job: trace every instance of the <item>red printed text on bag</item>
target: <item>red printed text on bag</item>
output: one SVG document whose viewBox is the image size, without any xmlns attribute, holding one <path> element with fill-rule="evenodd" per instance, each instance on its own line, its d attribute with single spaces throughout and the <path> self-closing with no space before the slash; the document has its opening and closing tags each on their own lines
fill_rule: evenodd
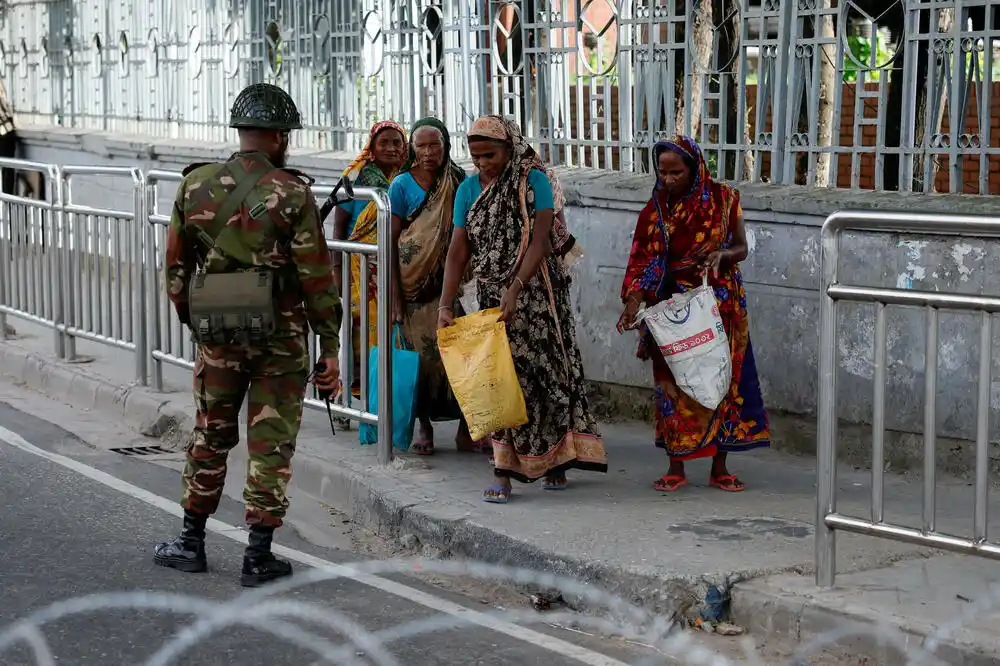
<svg viewBox="0 0 1000 666">
<path fill-rule="evenodd" d="M 685 339 L 666 345 L 660 347 L 662 354 L 666 357 L 678 354 L 708 343 L 715 339 L 715 332 L 711 329 L 705 329 L 705 330 Z"/>
</svg>

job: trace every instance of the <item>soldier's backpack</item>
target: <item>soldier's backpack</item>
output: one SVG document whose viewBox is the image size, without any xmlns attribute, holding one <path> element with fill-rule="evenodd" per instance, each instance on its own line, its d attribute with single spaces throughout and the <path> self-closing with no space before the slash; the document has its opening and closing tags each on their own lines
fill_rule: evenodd
<svg viewBox="0 0 1000 666">
<path fill-rule="evenodd" d="M 218 241 L 239 232 L 227 224 L 228 219 L 238 210 L 252 190 L 270 170 L 263 169 L 248 173 L 238 180 L 235 188 L 216 213 L 210 225 L 215 237 L 203 228 L 193 224 L 187 224 L 186 228 L 192 230 L 205 251 L 188 286 L 188 299 L 191 337 L 196 343 L 212 345 L 245 344 L 259 344 L 267 341 L 276 330 L 276 274 L 274 270 L 257 267 L 210 274 L 206 269 L 207 258 L 213 249 L 217 249 Z M 262 204 L 253 207 L 252 215 L 260 208 L 265 211 Z"/>
</svg>

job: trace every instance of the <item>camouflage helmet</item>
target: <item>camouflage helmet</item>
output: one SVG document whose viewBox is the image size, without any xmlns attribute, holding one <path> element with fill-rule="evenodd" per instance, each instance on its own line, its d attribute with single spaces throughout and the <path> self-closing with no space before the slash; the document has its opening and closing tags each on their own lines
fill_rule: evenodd
<svg viewBox="0 0 1000 666">
<path fill-rule="evenodd" d="M 266 83 L 256 83 L 248 86 L 241 91 L 232 105 L 229 126 L 235 128 L 267 129 L 281 131 L 288 131 L 302 128 L 300 113 L 290 95 L 278 86 Z"/>
</svg>

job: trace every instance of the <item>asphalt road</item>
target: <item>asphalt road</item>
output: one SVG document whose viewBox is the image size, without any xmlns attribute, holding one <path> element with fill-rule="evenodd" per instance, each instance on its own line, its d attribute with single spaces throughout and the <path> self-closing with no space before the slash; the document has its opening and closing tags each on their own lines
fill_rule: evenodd
<svg viewBox="0 0 1000 666">
<path fill-rule="evenodd" d="M 173 470 L 89 447 L 63 428 L 0 403 L 0 496 L 5 504 L 0 516 L 0 631 L 56 603 L 101 593 L 144 592 L 146 602 L 167 603 L 173 594 L 223 604 L 237 599 L 244 618 L 261 604 L 241 597 L 246 592 L 238 584 L 243 546 L 225 534 L 209 533 L 209 573 L 187 574 L 154 566 L 150 558 L 153 544 L 176 533 L 180 520 L 169 512 L 175 507 L 179 480 Z M 484 624 L 446 627 L 418 635 L 351 649 L 337 663 L 381 664 L 560 665 L 638 663 L 637 654 L 608 639 L 584 638 L 548 627 L 524 626 Z M 31 648 L 25 640 L 4 648 L 4 634 L 0 633 L 0 662 L 5 666 L 32 666 L 57 663 L 84 666 L 142 665 L 196 619 L 189 609 L 112 609 L 105 607 L 51 621 L 39 627 L 43 639 Z M 274 595 L 276 599 L 309 603 L 344 617 L 365 632 L 392 631 L 417 620 L 462 615 L 468 608 L 476 618 L 493 609 L 478 600 L 454 595 L 397 573 L 365 583 L 344 578 L 311 583 L 302 588 Z M 304 666 L 318 662 L 316 654 L 293 640 L 295 627 L 340 647 L 349 643 L 344 634 L 316 622 L 321 612 L 306 607 L 304 619 L 250 620 L 251 625 L 225 627 L 200 640 L 172 662 L 196 665 Z M 312 564 L 356 561 L 350 553 L 317 548 L 284 528 L 276 540 Z M 242 506 L 224 498 L 215 529 L 241 524 Z M 379 646 L 390 653 L 395 663 L 378 654 Z M 311 570 L 296 563 L 297 574 Z M 262 627 L 274 625 L 277 637 Z M 54 658 L 46 661 L 46 646 Z"/>
</svg>

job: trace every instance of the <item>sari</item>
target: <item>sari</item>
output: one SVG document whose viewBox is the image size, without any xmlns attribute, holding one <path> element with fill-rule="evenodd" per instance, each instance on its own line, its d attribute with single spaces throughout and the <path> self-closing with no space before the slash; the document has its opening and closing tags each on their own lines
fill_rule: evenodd
<svg viewBox="0 0 1000 666">
<path fill-rule="evenodd" d="M 551 185 L 553 193 L 553 217 L 551 239 L 553 253 L 568 267 L 579 257 L 583 255 L 577 240 L 569 230 L 565 220 L 565 211 L 566 201 L 563 189 L 557 175 L 550 166 L 545 171 Z"/>
<path fill-rule="evenodd" d="M 388 120 L 373 124 L 366 146 L 345 170 L 342 175 L 351 178 L 354 185 L 371 188 L 388 189 L 398 170 L 387 177 L 374 161 L 373 149 L 376 139 L 381 132 L 388 129 L 398 131 L 406 140 L 406 132 L 399 124 Z M 360 397 L 360 355 L 366 346 L 362 344 L 361 317 L 361 262 L 360 255 L 351 255 L 351 312 L 353 327 L 352 342 L 353 364 L 352 391 Z M 374 202 L 370 202 L 358 217 L 348 241 L 377 245 L 377 209 Z M 369 269 L 367 333 L 369 349 L 377 344 L 377 264 L 369 258 Z"/>
<path fill-rule="evenodd" d="M 404 221 L 397 248 L 402 294 L 406 304 L 403 326 L 403 335 L 409 348 L 420 353 L 417 407 L 416 416 L 432 420 L 456 420 L 461 418 L 461 412 L 448 381 L 437 343 L 438 307 L 444 281 L 444 269 L 453 229 L 453 213 L 455 192 L 467 174 L 452 161 L 450 135 L 444 124 L 435 118 L 425 118 L 416 122 L 412 128 L 409 158 L 400 171 L 401 176 L 411 170 L 416 158 L 411 139 L 421 127 L 433 127 L 441 133 L 444 143 L 444 163 L 432 186 L 419 205 L 410 211 L 392 211 Z M 452 308 L 456 317 L 463 316 L 465 312 L 456 298 Z"/>
<path fill-rule="evenodd" d="M 576 338 L 569 289 L 569 274 L 554 252 L 543 261 L 537 273 L 524 283 L 513 318 L 506 326 L 515 369 L 527 406 L 528 423 L 492 434 L 495 474 L 528 483 L 572 469 L 607 472 L 607 460 L 600 432 L 589 408 L 582 361 Z M 469 210 L 466 225 L 471 251 L 471 269 L 476 280 L 478 301 L 482 308 L 496 308 L 520 266 L 532 238 L 535 217 L 534 194 L 527 182 L 531 170 L 547 170 L 514 123 L 498 116 L 490 116 L 512 145 L 512 157 L 502 174 L 482 191 Z"/>
<path fill-rule="evenodd" d="M 749 320 L 742 276 L 738 265 L 723 262 L 716 278 L 709 275 L 729 342 L 732 361 L 732 380 L 728 394 L 715 410 L 705 408 L 679 389 L 661 352 L 645 325 L 640 326 L 639 359 L 651 360 L 655 387 L 656 446 L 665 449 L 672 460 L 682 461 L 770 446 L 770 432 L 768 416 L 764 406 L 749 331 Z M 690 137 L 675 137 L 672 141 L 656 143 L 653 157 L 658 160 L 663 151 L 672 150 L 696 165 L 691 190 L 685 195 L 672 200 L 658 179 L 650 200 L 639 215 L 621 295 L 625 303 L 632 293 L 640 292 L 647 307 L 702 285 L 701 264 L 710 252 L 730 247 L 732 240 L 732 226 L 742 214 L 739 190 L 713 180 L 699 146 Z"/>
</svg>

